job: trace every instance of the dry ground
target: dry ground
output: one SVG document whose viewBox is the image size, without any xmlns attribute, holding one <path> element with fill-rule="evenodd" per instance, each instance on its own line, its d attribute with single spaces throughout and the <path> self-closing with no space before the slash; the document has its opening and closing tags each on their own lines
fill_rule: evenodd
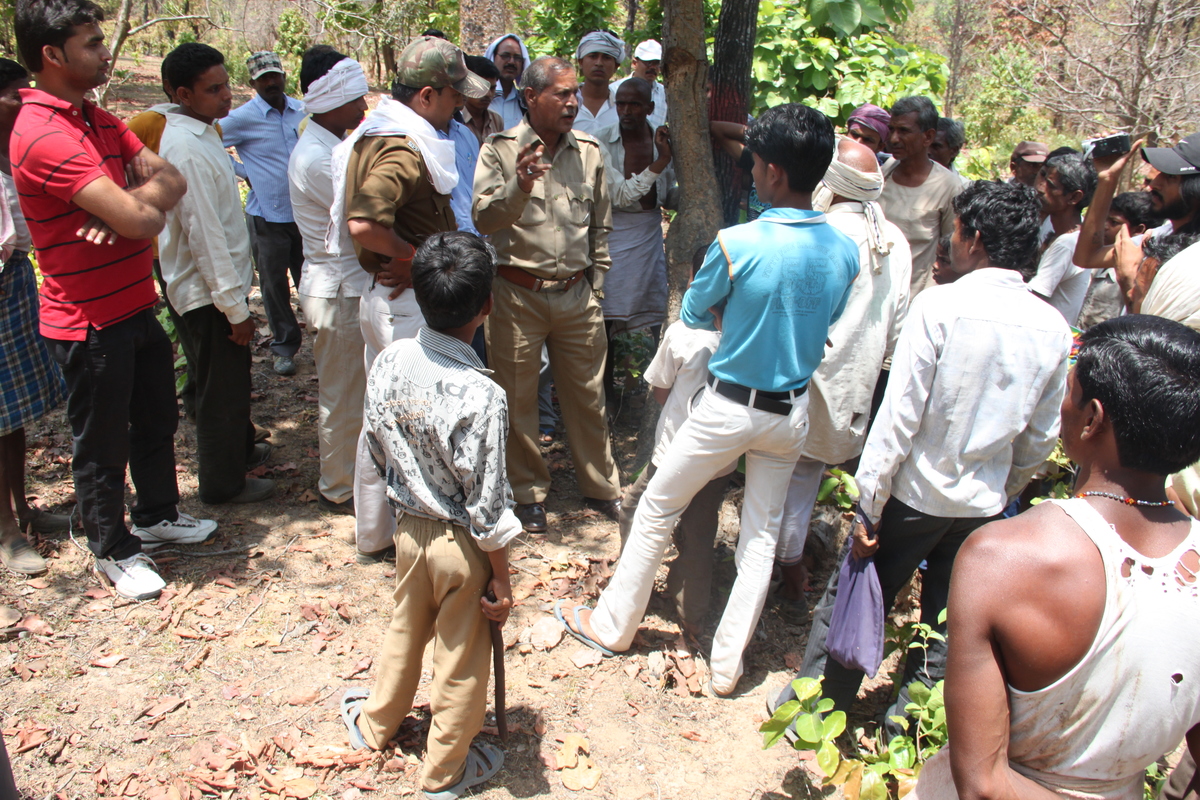
<svg viewBox="0 0 1200 800">
<path fill-rule="evenodd" d="M 202 507 L 196 499 L 195 428 L 181 419 L 176 447 L 183 510 L 221 522 L 217 537 L 205 545 L 158 552 L 156 559 L 169 583 L 160 601 L 138 604 L 114 597 L 93 579 L 81 540 L 66 538 L 42 543 L 52 556 L 49 575 L 31 581 L 0 575 L 0 603 L 18 610 L 29 633 L 0 646 L 1 723 L 20 789 L 29 797 L 227 798 L 419 796 L 418 765 L 428 724 L 428 707 L 418 706 L 392 749 L 380 755 L 350 750 L 337 703 L 346 687 L 369 687 L 389 611 L 394 573 L 385 567 L 354 564 L 352 519 L 319 513 L 313 495 L 318 469 L 315 432 L 317 384 L 308 340 L 298 356 L 299 375 L 281 378 L 269 370 L 265 323 L 256 292 L 252 302 L 260 323 L 254 366 L 254 420 L 272 430 L 275 452 L 268 471 L 281 488 L 272 501 L 243 507 Z M 600 662 L 569 637 L 559 642 L 551 611 L 555 598 L 595 595 L 617 550 L 617 526 L 581 507 L 569 460 L 560 441 L 547 451 L 556 484 L 548 502 L 552 528 L 548 536 L 524 537 L 514 549 L 512 578 L 518 603 L 505 630 L 509 733 L 504 771 L 474 796 L 495 800 L 514 797 L 691 798 L 805 798 L 822 795 L 801 757 L 784 747 L 763 751 L 758 731 L 768 690 L 784 684 L 802 652 L 809 621 L 796 624 L 769 607 L 747 655 L 747 671 L 733 700 L 707 697 L 703 649 L 693 659 L 678 648 L 679 629 L 669 604 L 657 594 L 630 653 Z M 29 491 L 45 508 L 66 509 L 73 503 L 68 429 L 61 409 L 29 431 Z M 156 101 L 157 62 L 145 63 L 119 91 L 115 109 L 124 117 Z M 625 480 L 631 472 L 641 396 L 627 396 L 616 427 L 615 446 Z M 598 775 L 556 769 L 561 741 L 583 736 Z M 731 551 L 723 541 L 713 555 L 719 560 L 718 610 L 732 578 Z M 722 536 L 737 536 L 732 500 L 726 505 Z M 573 791 L 565 785 L 594 779 L 594 788 Z M 428 703 L 427 680 L 416 701 Z"/>
</svg>

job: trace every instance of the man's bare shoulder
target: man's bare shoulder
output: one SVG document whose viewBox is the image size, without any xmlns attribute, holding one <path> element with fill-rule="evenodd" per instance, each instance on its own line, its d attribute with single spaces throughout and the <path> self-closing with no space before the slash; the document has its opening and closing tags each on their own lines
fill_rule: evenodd
<svg viewBox="0 0 1200 800">
<path fill-rule="evenodd" d="M 1008 581 L 1039 581 L 1077 563 L 1078 547 L 1088 541 L 1086 536 L 1063 510 L 1054 503 L 1042 503 L 1015 517 L 990 523 L 979 528 L 965 542 L 955 561 L 955 573 L 982 579 L 1002 579 Z"/>
</svg>

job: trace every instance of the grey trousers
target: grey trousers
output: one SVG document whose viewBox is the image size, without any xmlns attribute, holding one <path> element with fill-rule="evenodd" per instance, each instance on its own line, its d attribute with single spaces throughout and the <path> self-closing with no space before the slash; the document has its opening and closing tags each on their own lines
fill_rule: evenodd
<svg viewBox="0 0 1200 800">
<path fill-rule="evenodd" d="M 273 337 L 270 347 L 273 355 L 291 357 L 300 349 L 301 331 L 291 303 L 291 288 L 288 283 L 289 276 L 298 290 L 303 262 L 302 240 L 298 228 L 294 222 L 280 223 L 270 222 L 259 216 L 247 215 L 247 222 L 250 233 L 253 258 L 259 274 L 259 282 L 269 326 Z"/>
</svg>

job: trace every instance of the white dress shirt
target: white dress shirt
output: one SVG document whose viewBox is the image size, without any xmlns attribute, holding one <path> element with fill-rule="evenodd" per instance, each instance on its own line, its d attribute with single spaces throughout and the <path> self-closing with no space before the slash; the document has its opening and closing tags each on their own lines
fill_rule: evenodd
<svg viewBox="0 0 1200 800">
<path fill-rule="evenodd" d="M 250 317 L 246 302 L 251 286 L 253 274 L 249 238 L 234 170 L 219 136 L 213 126 L 182 114 L 168 113 L 158 155 L 174 166 L 187 180 L 187 191 L 176 206 L 166 214 L 166 226 L 159 237 L 160 266 L 170 302 L 179 315 L 212 304 L 225 315 L 231 324 L 239 324 Z"/>
<path fill-rule="evenodd" d="M 860 270 L 851 286 L 845 309 L 839 319 L 830 326 L 828 338 L 831 343 L 810 382 L 809 399 L 809 429 L 803 452 L 808 457 L 826 464 L 839 464 L 859 455 L 864 445 L 875 386 L 885 359 L 892 356 L 908 310 L 911 274 L 911 253 L 903 233 L 892 223 L 884 221 L 881 226 L 884 239 L 892 245 L 889 255 L 881 257 L 868 244 L 866 219 L 860 202 L 843 202 L 832 205 L 826 213 L 827 223 L 853 239 L 859 248 Z"/>
<path fill-rule="evenodd" d="M 628 178 L 624 178 L 625 150 L 618 123 L 598 130 L 593 135 L 600 143 L 605 159 L 606 180 L 613 209 L 631 213 L 640 213 L 646 211 L 639 202 L 653 187 L 657 187 L 656 197 L 658 206 L 672 208 L 676 207 L 677 187 L 673 159 L 660 174 L 652 171 L 649 166 L 638 174 Z M 659 153 L 657 145 L 652 143 L 653 159 L 657 160 Z"/>
<path fill-rule="evenodd" d="M 615 91 L 610 87 L 609 96 L 598 113 L 593 114 L 585 105 L 582 89 L 577 91 L 578 113 L 574 121 L 573 130 L 595 135 L 603 128 L 619 123 L 615 102 Z"/>
<path fill-rule="evenodd" d="M 950 285 L 930 287 L 913 299 L 896 347 L 887 392 L 865 445 L 856 479 L 861 491 L 860 506 L 871 522 L 878 522 L 888 498 L 893 497 L 922 513 L 943 518 L 978 518 L 998 514 L 1022 489 L 1052 450 L 1057 438 L 1072 333 L 1059 312 L 1029 292 L 1019 273 L 1009 269 L 988 268 L 969 273 Z"/>
<path fill-rule="evenodd" d="M 344 219 L 338 223 L 343 226 L 341 241 L 346 244 L 346 253 L 332 254 L 326 250 L 325 239 L 330 220 L 330 211 L 334 198 L 331 169 L 332 150 L 342 139 L 320 125 L 310 121 L 291 154 L 288 169 L 290 199 L 294 218 L 302 237 L 304 261 L 298 292 L 303 295 L 330 299 L 338 297 L 340 289 L 343 297 L 361 297 L 369 275 L 360 267 Z"/>
</svg>

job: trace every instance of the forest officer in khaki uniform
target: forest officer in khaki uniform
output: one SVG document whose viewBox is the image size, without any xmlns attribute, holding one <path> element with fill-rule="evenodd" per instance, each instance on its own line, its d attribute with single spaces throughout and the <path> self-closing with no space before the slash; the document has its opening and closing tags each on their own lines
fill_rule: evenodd
<svg viewBox="0 0 1200 800">
<path fill-rule="evenodd" d="M 498 254 L 498 279 L 493 286 L 495 305 L 486 327 L 489 365 L 508 396 L 511 422 L 506 461 L 520 519 L 528 532 L 546 531 L 545 503 L 551 477 L 538 447 L 537 383 L 543 342 L 548 350 L 577 479 L 587 504 L 615 520 L 619 509 L 619 476 L 611 452 L 602 386 L 606 346 L 600 303 L 604 276 L 611 264 L 608 249 L 611 215 L 601 148 L 594 138 L 571 130 L 578 108 L 574 67 L 562 59 L 547 57 L 536 60 L 524 72 L 521 85 L 529 115 L 517 127 L 491 136 L 482 147 L 475 176 L 473 212 L 479 232 L 490 235 Z"/>
</svg>

